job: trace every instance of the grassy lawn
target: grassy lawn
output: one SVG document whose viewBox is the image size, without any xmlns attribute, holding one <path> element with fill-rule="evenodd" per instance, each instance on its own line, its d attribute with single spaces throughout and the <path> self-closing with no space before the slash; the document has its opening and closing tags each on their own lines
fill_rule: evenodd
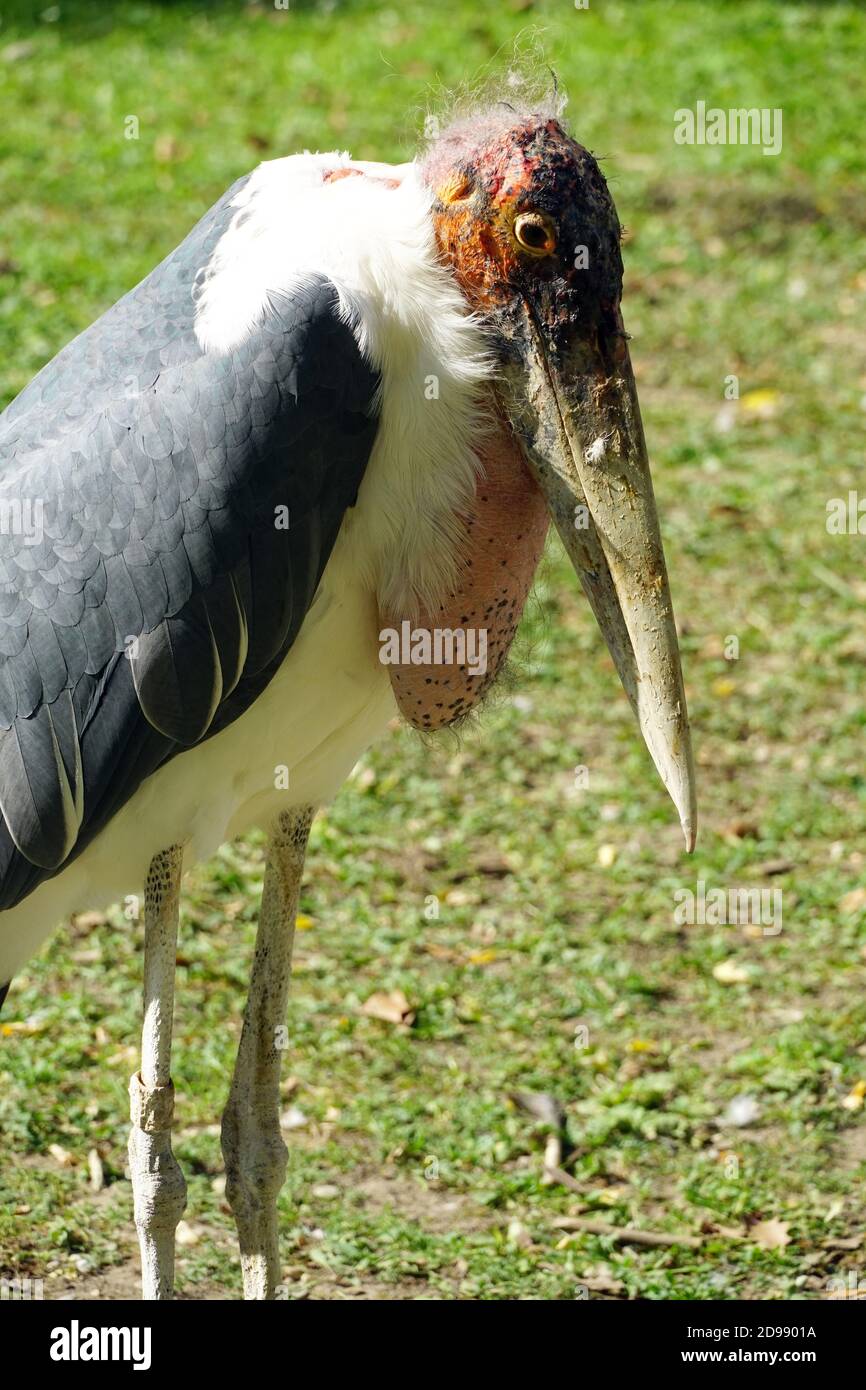
<svg viewBox="0 0 866 1390">
<path fill-rule="evenodd" d="M 603 159 L 628 234 L 625 303 L 677 607 L 700 779 L 702 831 L 690 862 L 587 607 L 556 546 L 541 568 L 508 681 L 471 731 L 426 742 L 399 728 L 369 756 L 314 829 L 300 919 L 284 1092 L 292 1159 L 280 1210 L 291 1297 L 338 1298 L 824 1298 L 831 1278 L 866 1281 L 863 1192 L 866 1169 L 866 855 L 864 539 L 827 534 L 826 502 L 862 485 L 866 360 L 866 211 L 862 191 L 866 12 L 850 4 L 593 2 L 585 13 L 564 0 L 321 5 L 102 3 L 3 0 L 0 34 L 0 405 L 22 388 L 39 366 L 162 257 L 234 178 L 260 160 L 305 148 L 349 147 L 358 158 L 406 158 L 434 88 L 460 83 L 535 34 L 569 93 L 572 131 Z M 127 1080 L 138 1059 L 141 935 L 117 910 L 65 926 L 16 981 L 0 1025 L 0 1273 L 43 1277 L 46 1297 L 134 1294 L 136 1270 L 126 1158 Z M 178 1284 L 185 1298 L 238 1296 L 241 1276 L 221 1181 L 218 1124 L 236 1047 L 263 869 L 261 839 L 251 838 L 190 874 L 182 919 L 176 1026 L 177 1153 L 191 1187 Z M 696 104 L 783 108 L 784 149 L 674 144 L 674 111 Z M 783 931 L 676 923 L 674 894 L 697 884 L 781 890 Z M 517 1091 L 554 1095 L 566 1110 L 568 1185 L 542 1183 L 543 1128 L 511 1099 Z M 700 1245 L 644 1247 L 556 1226 L 569 1215 L 702 1238 Z M 415 1021 L 398 1027 L 361 1012 L 370 994 L 403 990 Z M 89 1150 L 98 1150 L 106 1185 L 91 1191 Z M 127 117 L 138 117 L 139 139 L 123 138 Z M 739 400 L 724 399 L 728 377 L 738 377 Z"/>
</svg>

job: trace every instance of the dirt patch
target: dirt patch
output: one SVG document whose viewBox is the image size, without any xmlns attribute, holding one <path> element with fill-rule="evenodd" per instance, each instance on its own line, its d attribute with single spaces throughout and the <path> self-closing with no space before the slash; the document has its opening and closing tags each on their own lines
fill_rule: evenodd
<svg viewBox="0 0 866 1390">
<path fill-rule="evenodd" d="M 60 1283 L 53 1289 L 49 1280 L 45 1284 L 45 1300 L 70 1300 L 91 1302 L 112 1301 L 141 1301 L 140 1269 L 137 1255 L 124 1263 L 112 1266 L 92 1276 L 85 1276 L 74 1282 Z M 178 1301 L 191 1301 L 223 1300 L 236 1296 L 218 1285 L 196 1285 L 191 1292 L 179 1292 Z"/>
<path fill-rule="evenodd" d="M 430 1234 L 440 1234 L 458 1230 L 462 1232 L 484 1230 L 497 1223 L 493 1218 L 469 1198 L 440 1187 L 435 1181 L 417 1181 L 398 1171 L 385 1173 L 381 1172 L 370 1172 L 353 1186 L 353 1194 L 362 1199 L 364 1208 L 371 1212 L 392 1211 L 399 1216 L 412 1221 Z"/>
<path fill-rule="evenodd" d="M 856 1168 L 866 1163 L 866 1124 L 862 1124 L 843 1131 L 839 1136 L 835 1144 L 836 1161 L 839 1168 L 848 1170 Z"/>
</svg>

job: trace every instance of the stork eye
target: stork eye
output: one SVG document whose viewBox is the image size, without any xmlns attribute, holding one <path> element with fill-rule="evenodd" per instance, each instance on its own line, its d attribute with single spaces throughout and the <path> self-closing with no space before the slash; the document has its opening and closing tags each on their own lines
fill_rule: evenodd
<svg viewBox="0 0 866 1390">
<path fill-rule="evenodd" d="M 544 214 L 535 212 L 518 215 L 514 224 L 514 235 L 519 245 L 534 256 L 551 255 L 556 248 L 556 231 L 552 220 Z"/>
</svg>

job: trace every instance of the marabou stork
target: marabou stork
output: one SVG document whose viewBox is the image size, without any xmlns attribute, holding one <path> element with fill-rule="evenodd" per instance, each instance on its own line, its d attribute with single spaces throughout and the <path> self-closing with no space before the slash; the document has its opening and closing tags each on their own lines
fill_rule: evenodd
<svg viewBox="0 0 866 1390">
<path fill-rule="evenodd" d="M 31 525 L 4 525 L 0 543 L 0 989 L 62 918 L 113 901 L 144 880 L 144 1020 L 141 1069 L 131 1080 L 130 1161 L 146 1298 L 172 1296 L 175 1229 L 185 1204 L 185 1181 L 170 1149 L 173 1102 L 170 1056 L 181 861 L 198 861 L 255 825 L 271 830 L 250 992 L 222 1132 L 228 1197 L 238 1228 L 246 1298 L 273 1297 L 280 1277 L 275 1206 L 288 1158 L 278 1125 L 279 1029 L 284 1023 L 298 893 L 311 819 L 397 712 L 423 731 L 455 724 L 477 703 L 496 675 L 515 629 L 552 517 L 605 638 L 655 764 L 678 810 L 689 850 L 696 826 L 690 739 L 672 607 L 634 380 L 621 313 L 620 223 L 597 161 L 565 132 L 556 111 L 501 104 L 455 120 L 409 165 L 368 164 L 337 153 L 278 158 L 237 181 L 159 267 L 47 364 L 0 417 L 0 508 Z M 459 637 L 481 636 L 486 662 L 471 664 Z"/>
</svg>

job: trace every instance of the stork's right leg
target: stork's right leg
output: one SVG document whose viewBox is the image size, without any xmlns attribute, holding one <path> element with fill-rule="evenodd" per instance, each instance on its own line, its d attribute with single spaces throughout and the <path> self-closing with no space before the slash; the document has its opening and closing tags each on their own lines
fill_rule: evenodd
<svg viewBox="0 0 866 1390">
<path fill-rule="evenodd" d="M 285 1177 L 288 1153 L 281 1136 L 279 1114 L 279 1087 L 282 1052 L 280 1034 L 284 1031 L 299 891 L 313 808 L 306 807 L 281 813 L 271 833 L 250 988 L 229 1098 L 222 1120 L 222 1147 L 226 1169 L 226 1193 L 238 1229 L 245 1300 L 274 1299 L 280 1276 L 277 1223 L 277 1199 Z"/>
<path fill-rule="evenodd" d="M 129 1159 L 134 1198 L 134 1210 L 141 1251 L 143 1298 L 149 1301 L 171 1299 L 173 1291 L 176 1228 L 186 1205 L 186 1183 L 171 1149 L 174 1092 L 170 1072 L 179 901 L 183 850 L 176 845 L 156 855 L 149 866 L 145 892 L 144 1015 L 141 1069 L 130 1081 L 131 1121 Z"/>
</svg>

